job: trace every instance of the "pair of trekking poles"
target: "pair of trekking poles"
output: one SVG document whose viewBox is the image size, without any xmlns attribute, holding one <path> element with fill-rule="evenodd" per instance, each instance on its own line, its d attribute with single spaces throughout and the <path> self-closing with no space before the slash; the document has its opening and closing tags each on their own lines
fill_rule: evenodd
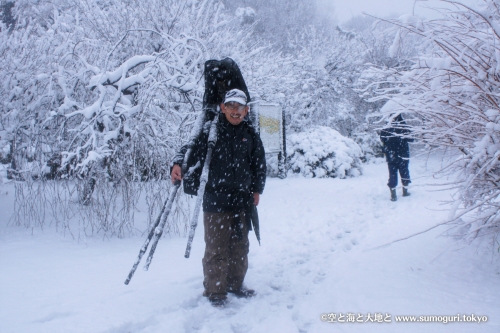
<svg viewBox="0 0 500 333">
<path fill-rule="evenodd" d="M 137 259 L 127 277 L 124 283 L 128 285 L 134 274 L 143 256 L 146 252 L 152 239 L 152 245 L 143 270 L 147 271 L 151 262 L 159 240 L 160 239 L 178 190 L 182 181 L 176 181 L 173 186 L 154 225 L 151 229 L 145 242 L 141 248 Z M 198 222 L 199 213 L 205 190 L 205 187 L 208 179 L 209 167 L 212 156 L 213 149 L 217 140 L 217 126 L 219 118 L 216 114 L 211 122 L 208 139 L 208 147 L 205 161 L 200 180 L 200 185 L 194 210 L 190 224 L 190 230 L 185 254 L 185 258 L 189 258 L 193 239 Z M 206 118 L 205 117 L 207 110 L 198 120 L 197 126 L 194 127 L 195 131 L 191 136 L 185 156 L 182 168 L 184 175 L 187 168 L 186 163 L 192 151 L 195 141 L 201 133 Z"/>
</svg>

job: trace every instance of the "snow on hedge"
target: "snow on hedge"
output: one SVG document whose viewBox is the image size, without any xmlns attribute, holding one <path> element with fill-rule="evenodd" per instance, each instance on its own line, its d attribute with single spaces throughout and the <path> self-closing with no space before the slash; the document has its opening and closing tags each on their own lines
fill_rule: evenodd
<svg viewBox="0 0 500 333">
<path fill-rule="evenodd" d="M 358 144 L 351 139 L 343 136 L 337 131 L 328 127 L 321 126 L 302 132 L 289 135 L 287 146 L 287 150 L 289 158 L 289 173 L 301 174 L 306 177 L 331 178 L 341 178 L 358 176 L 362 174 L 361 161 L 362 151 Z"/>
</svg>

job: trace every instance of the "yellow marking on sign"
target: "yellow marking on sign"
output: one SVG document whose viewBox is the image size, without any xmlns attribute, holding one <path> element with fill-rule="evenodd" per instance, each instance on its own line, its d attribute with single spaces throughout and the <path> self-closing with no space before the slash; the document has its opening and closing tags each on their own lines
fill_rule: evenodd
<svg viewBox="0 0 500 333">
<path fill-rule="evenodd" d="M 279 133 L 280 129 L 280 121 L 277 119 L 264 116 L 260 115 L 260 127 L 270 134 Z"/>
</svg>

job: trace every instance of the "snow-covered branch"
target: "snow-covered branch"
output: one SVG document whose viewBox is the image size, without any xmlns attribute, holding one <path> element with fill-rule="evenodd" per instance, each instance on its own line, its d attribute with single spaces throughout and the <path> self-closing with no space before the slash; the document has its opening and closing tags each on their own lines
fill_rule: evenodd
<svg viewBox="0 0 500 333">
<path fill-rule="evenodd" d="M 496 27 L 500 22 L 500 11 L 493 0 L 485 0 L 482 10 L 473 10 L 461 4 L 455 3 L 459 9 L 445 13 L 445 19 L 419 22 L 418 26 L 399 20 L 393 22 L 407 32 L 421 35 L 426 45 L 432 45 L 422 55 L 414 59 L 411 67 L 387 70 L 372 68 L 370 73 L 382 79 L 376 84 L 374 101 L 388 100 L 380 114 L 385 120 L 401 112 L 412 118 L 413 135 L 430 146 L 456 151 L 456 160 L 450 162 L 450 167 L 444 168 L 456 176 L 456 184 L 459 188 L 450 220 L 457 221 L 468 230 L 466 236 L 472 238 L 486 234 L 497 236 L 500 231 L 500 40 Z"/>
</svg>

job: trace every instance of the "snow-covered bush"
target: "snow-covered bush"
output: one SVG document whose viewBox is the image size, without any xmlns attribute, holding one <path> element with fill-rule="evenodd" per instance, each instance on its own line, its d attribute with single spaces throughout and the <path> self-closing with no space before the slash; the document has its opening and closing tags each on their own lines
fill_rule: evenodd
<svg viewBox="0 0 500 333">
<path fill-rule="evenodd" d="M 355 142 L 359 145 L 362 151 L 363 155 L 361 159 L 364 162 L 370 161 L 373 158 L 384 157 L 384 154 L 382 148 L 381 142 L 378 134 L 374 131 L 367 131 L 362 132 L 354 133 L 353 138 Z"/>
<path fill-rule="evenodd" d="M 384 76 L 376 87 L 377 97 L 371 100 L 390 100 L 381 111 L 381 116 L 386 119 L 403 112 L 411 119 L 413 135 L 428 144 L 429 150 L 434 147 L 446 150 L 454 158 L 442 169 L 456 178 L 450 185 L 457 189 L 450 215 L 450 225 L 457 224 L 459 232 L 469 241 L 481 235 L 490 235 L 493 244 L 497 243 L 500 232 L 500 27 L 500 10 L 497 0 L 484 0 L 481 10 L 474 10 L 457 2 L 445 1 L 455 5 L 455 9 L 442 13 L 446 16 L 441 20 L 423 21 L 415 17 L 406 16 L 393 22 L 399 31 L 392 50 L 396 50 L 401 39 L 416 35 L 424 41 L 425 52 L 414 60 L 411 67 L 373 70 L 374 74 Z"/>
<path fill-rule="evenodd" d="M 266 154 L 266 171 L 267 177 L 280 178 L 286 178 L 286 161 L 282 158 L 280 154 Z"/>
<path fill-rule="evenodd" d="M 240 7 L 236 9 L 235 13 L 236 17 L 238 17 L 242 25 L 251 24 L 255 21 L 256 13 L 254 9 L 250 7 Z"/>
<path fill-rule="evenodd" d="M 360 159 L 362 155 L 361 148 L 351 139 L 343 136 L 335 130 L 321 125 L 320 127 L 312 128 L 304 132 L 291 134 L 288 138 L 287 143 L 288 165 L 289 173 L 301 174 L 305 177 L 329 178 L 343 178 L 361 175 L 362 171 Z"/>
</svg>

